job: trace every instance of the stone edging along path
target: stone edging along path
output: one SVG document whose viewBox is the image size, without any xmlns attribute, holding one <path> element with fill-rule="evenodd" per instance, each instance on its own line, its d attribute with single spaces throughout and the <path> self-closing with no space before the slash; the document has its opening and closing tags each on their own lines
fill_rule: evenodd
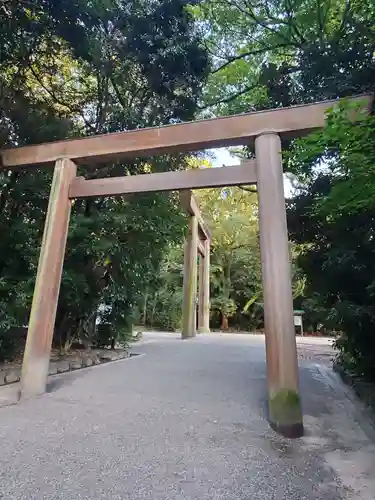
<svg viewBox="0 0 375 500">
<path fill-rule="evenodd" d="M 341 378 L 345 384 L 352 387 L 354 391 L 357 396 L 367 407 L 371 408 L 374 413 L 374 420 L 375 418 L 375 384 L 370 382 L 366 382 L 359 377 L 353 374 L 348 372 L 338 363 L 334 363 L 333 369 Z"/>
<path fill-rule="evenodd" d="M 69 357 L 59 359 L 55 358 L 51 359 L 49 367 L 48 375 L 53 375 L 76 370 L 123 359 L 135 356 L 127 350 L 108 350 L 104 349 L 87 352 L 82 352 L 82 355 L 78 356 Z M 11 366 L 7 367 L 6 364 L 0 371 L 0 386 L 2 386 L 18 382 L 20 381 L 21 370 L 20 366 Z"/>
</svg>

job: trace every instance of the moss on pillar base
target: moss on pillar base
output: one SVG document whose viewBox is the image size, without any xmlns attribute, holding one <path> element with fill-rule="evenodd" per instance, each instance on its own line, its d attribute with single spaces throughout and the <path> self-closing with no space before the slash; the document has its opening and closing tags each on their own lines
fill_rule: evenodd
<svg viewBox="0 0 375 500">
<path fill-rule="evenodd" d="M 192 339 L 196 338 L 196 334 L 195 333 L 191 335 L 187 335 L 184 333 L 181 334 L 181 339 L 184 340 L 188 339 Z"/>
<path fill-rule="evenodd" d="M 303 436 L 303 427 L 301 407 L 300 396 L 296 391 L 288 389 L 282 389 L 269 396 L 269 414 L 270 424 L 272 428 L 286 437 L 295 438 Z"/>
<path fill-rule="evenodd" d="M 205 333 L 210 333 L 210 329 L 205 327 L 199 327 L 198 329 L 198 333 L 202 334 Z"/>
</svg>

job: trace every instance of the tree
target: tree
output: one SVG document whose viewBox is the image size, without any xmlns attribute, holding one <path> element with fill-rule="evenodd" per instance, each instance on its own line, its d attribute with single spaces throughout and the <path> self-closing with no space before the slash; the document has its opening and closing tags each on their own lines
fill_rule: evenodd
<svg viewBox="0 0 375 500">
<path fill-rule="evenodd" d="M 229 114 L 272 107 L 278 107 L 356 94 L 372 92 L 375 79 L 373 51 L 375 33 L 373 29 L 374 3 L 370 1 L 336 0 L 330 2 L 289 0 L 281 1 L 208 0 L 192 9 L 212 60 L 212 69 L 201 104 L 201 114 Z M 345 331 L 340 345 L 342 355 L 351 361 L 358 371 L 374 377 L 372 344 L 368 336 L 373 329 L 371 266 L 368 260 L 371 256 L 373 208 L 373 119 L 365 119 L 354 127 L 342 111 L 331 116 L 325 132 L 296 146 L 285 169 L 293 172 L 296 180 L 296 196 L 289 203 L 289 227 L 297 257 L 294 265 L 303 286 L 296 303 L 307 311 L 306 318 L 315 330 L 318 326 Z M 283 142 L 285 153 L 292 144 Z"/>
<path fill-rule="evenodd" d="M 373 333 L 375 325 L 374 293 L 374 232 L 375 208 L 373 191 L 374 179 L 375 150 L 372 141 L 375 125 L 373 116 L 364 117 L 355 124 L 348 117 L 354 113 L 343 106 L 339 111 L 331 114 L 323 130 L 306 139 L 298 141 L 291 153 L 290 164 L 301 184 L 297 195 L 291 204 L 288 219 L 290 232 L 294 240 L 302 246 L 297 262 L 307 277 L 307 307 L 313 300 L 315 319 L 327 328 L 343 331 L 337 345 L 340 350 L 339 359 L 347 366 L 369 379 L 375 380 L 375 343 Z"/>
<path fill-rule="evenodd" d="M 229 114 L 271 107 L 285 106 L 365 92 L 372 89 L 375 78 L 373 51 L 375 36 L 373 25 L 375 6 L 371 0 L 334 0 L 329 2 L 310 0 L 261 0 L 257 1 L 239 0 L 207 0 L 192 8 L 212 62 L 212 69 L 202 102 L 202 108 L 217 114 Z"/>
<path fill-rule="evenodd" d="M 296 177 L 297 181 L 309 184 L 319 176 L 315 167 L 318 161 L 321 163 L 320 172 L 333 179 L 329 196 L 322 199 L 320 208 L 332 217 L 357 213 L 364 209 L 372 209 L 375 205 L 375 197 L 373 189 L 375 182 L 375 147 L 373 139 L 375 131 L 375 115 L 368 112 L 367 106 L 349 104 L 344 102 L 335 111 L 328 114 L 325 129 L 312 134 L 308 138 L 295 142 L 291 155 L 288 168 Z"/>
<path fill-rule="evenodd" d="M 148 284 L 147 291 L 149 299 L 147 303 L 145 325 L 164 330 L 171 331 L 179 330 L 182 325 L 183 278 L 184 262 L 182 235 L 181 240 L 177 244 L 171 245 L 161 265 L 155 281 Z"/>
<path fill-rule="evenodd" d="M 211 308 L 220 314 L 220 327 L 225 331 L 229 326 L 229 320 L 238 310 L 239 306 L 244 306 L 249 297 L 260 290 L 260 266 L 258 240 L 257 202 L 256 193 L 242 190 L 241 188 L 225 188 L 227 189 L 199 191 L 198 197 L 204 218 L 212 234 L 211 280 L 212 284 L 212 293 Z"/>
<path fill-rule="evenodd" d="M 258 239 L 257 206 L 256 193 L 243 190 L 239 188 L 228 189 L 211 189 L 195 192 L 204 220 L 212 234 L 210 283 L 211 303 L 211 325 L 227 330 L 231 321 L 232 325 L 249 329 L 257 327 L 261 321 L 262 309 L 255 303 L 244 315 L 243 308 L 253 294 L 261 298 L 260 265 Z M 147 290 L 147 325 L 163 329 L 174 330 L 181 328 L 181 322 L 184 260 L 183 249 L 183 238 L 179 243 L 170 247 L 155 281 L 149 283 Z M 192 168 L 198 168 L 199 161 L 193 161 L 188 165 Z M 139 308 L 144 309 L 144 297 Z M 205 168 L 210 168 L 206 161 Z"/>
<path fill-rule="evenodd" d="M 28 144 L 81 135 L 95 134 L 170 123 L 193 118 L 201 88 L 207 74 L 208 63 L 183 0 L 158 2 L 152 0 L 129 3 L 114 0 L 91 3 L 84 0 L 63 3 L 50 0 L 45 2 L 10 2 L 0 6 L 2 34 L 0 60 L 0 137 L 3 144 Z M 97 305 L 105 299 L 113 303 L 114 324 L 122 318 L 127 324 L 133 306 L 146 283 L 147 277 L 157 266 L 166 244 L 178 239 L 183 224 L 178 203 L 174 196 L 155 195 L 125 199 L 80 200 L 74 203 L 56 325 L 56 342 L 64 344 L 77 335 L 92 335 Z M 0 294 L 1 321 L 0 329 L 3 333 L 11 325 L 27 321 L 52 172 L 37 169 L 1 173 L 0 226 L 4 232 L 0 265 L 3 271 Z M 92 178 L 181 169 L 187 161 L 183 155 L 157 158 L 149 161 L 139 157 L 128 163 L 109 163 L 97 166 L 86 165 L 83 172 L 86 178 Z"/>
<path fill-rule="evenodd" d="M 261 279 L 259 243 L 257 193 L 251 188 L 204 189 L 195 193 L 205 222 L 212 235 L 210 284 L 211 302 L 211 325 L 226 330 L 230 327 L 245 330 L 254 330 L 263 324 L 262 286 Z M 170 330 L 175 330 L 181 327 L 183 272 L 183 247 L 181 239 L 179 244 L 171 246 L 156 280 L 150 281 L 147 287 L 146 318 L 147 326 Z M 306 279 L 299 267 L 294 262 L 293 271 L 293 298 L 300 301 L 304 293 Z M 145 309 L 145 295 L 138 306 L 141 311 Z M 198 168 L 198 161 L 190 162 L 190 167 Z M 295 247 L 291 245 L 291 253 L 295 254 Z M 211 166 L 206 164 L 206 169 Z"/>
</svg>

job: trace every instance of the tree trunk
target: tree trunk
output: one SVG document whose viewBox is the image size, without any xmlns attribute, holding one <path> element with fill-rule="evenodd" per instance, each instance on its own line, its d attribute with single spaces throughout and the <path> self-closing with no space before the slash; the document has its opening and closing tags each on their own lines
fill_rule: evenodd
<svg viewBox="0 0 375 500">
<path fill-rule="evenodd" d="M 157 302 L 158 297 L 158 293 L 157 292 L 154 294 L 153 303 L 150 320 L 149 321 L 149 326 L 152 327 L 154 323 L 154 318 Z"/>
<path fill-rule="evenodd" d="M 226 314 L 222 313 L 221 330 L 228 330 L 229 326 L 228 323 L 228 316 Z"/>
<path fill-rule="evenodd" d="M 148 292 L 145 292 L 144 297 L 143 314 L 142 322 L 143 326 L 146 326 L 147 316 L 147 306 L 148 296 Z"/>
</svg>

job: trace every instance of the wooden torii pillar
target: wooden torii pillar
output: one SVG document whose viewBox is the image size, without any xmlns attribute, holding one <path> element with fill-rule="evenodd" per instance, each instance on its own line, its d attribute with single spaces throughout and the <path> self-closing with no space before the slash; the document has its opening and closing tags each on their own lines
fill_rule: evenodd
<svg viewBox="0 0 375 500">
<path fill-rule="evenodd" d="M 199 297 L 198 320 L 198 333 L 210 333 L 210 326 L 209 322 L 210 318 L 210 239 L 206 239 L 204 242 L 204 255 L 200 254 L 199 267 Z"/>
<path fill-rule="evenodd" d="M 197 261 L 199 252 L 199 292 L 198 315 L 198 331 L 201 333 L 209 331 L 209 313 L 210 309 L 209 302 L 210 298 L 209 294 L 210 288 L 210 272 L 209 268 L 210 262 L 210 234 L 207 228 L 204 224 L 196 201 L 191 191 L 185 191 L 180 194 L 181 204 L 189 216 L 189 220 L 188 231 L 185 243 L 184 252 L 184 273 L 182 319 L 182 327 L 181 338 L 183 339 L 195 337 L 197 330 L 196 323 L 197 271 Z"/>
<path fill-rule="evenodd" d="M 77 168 L 74 162 L 67 158 L 61 158 L 56 161 L 49 199 L 34 292 L 29 323 L 21 375 L 21 391 L 23 397 L 34 396 L 45 392 L 49 366 L 52 340 L 63 266 L 71 208 L 71 201 L 69 197 L 70 184 L 75 177 Z"/>
</svg>

